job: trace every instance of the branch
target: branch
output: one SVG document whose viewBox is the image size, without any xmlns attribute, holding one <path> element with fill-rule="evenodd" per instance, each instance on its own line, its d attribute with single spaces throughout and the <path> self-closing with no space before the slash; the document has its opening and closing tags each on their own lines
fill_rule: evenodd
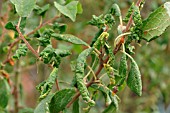
<svg viewBox="0 0 170 113">
<path fill-rule="evenodd" d="M 40 23 L 40 24 L 37 28 L 30 32 L 31 33 L 26 34 L 26 36 L 28 36 L 35 33 L 37 30 L 48 24 L 53 22 L 54 21 L 58 18 L 60 17 L 58 16 L 56 16 L 52 18 L 51 19 L 44 22 L 45 23 Z M 11 43 L 8 51 L 6 60 L 2 63 L 5 64 L 8 62 L 9 62 L 10 58 L 11 60 L 10 56 L 12 49 L 20 40 L 20 38 L 18 38 L 12 43 Z M 19 27 L 18 26 L 18 28 L 19 28 Z M 50 65 L 50 67 L 51 67 L 51 66 Z"/>
<path fill-rule="evenodd" d="M 20 18 L 18 22 L 18 26 L 17 24 L 16 29 L 19 34 L 19 36 L 24 42 L 28 48 L 35 56 L 39 58 L 39 55 L 28 42 L 25 38 L 21 32 L 19 28 L 20 27 L 21 17 Z"/>
<path fill-rule="evenodd" d="M 109 60 L 109 56 L 101 63 L 100 64 L 98 68 L 98 69 L 95 74 L 96 76 L 97 77 L 103 68 L 103 63 L 105 63 Z M 80 92 L 78 90 L 77 92 L 73 98 L 67 105 L 66 107 L 69 108 L 74 101 L 80 96 Z M 127 25 L 126 28 L 125 32 L 127 32 L 129 29 L 132 23 L 132 16 L 129 20 Z M 86 86 L 87 88 L 93 84 L 94 83 L 94 79 L 92 79 Z M 138 7 L 142 1 L 143 0 L 138 0 L 136 4 Z M 113 51 L 115 55 L 118 51 L 113 50 Z M 121 46 L 120 44 L 120 46 L 119 49 Z"/>
</svg>

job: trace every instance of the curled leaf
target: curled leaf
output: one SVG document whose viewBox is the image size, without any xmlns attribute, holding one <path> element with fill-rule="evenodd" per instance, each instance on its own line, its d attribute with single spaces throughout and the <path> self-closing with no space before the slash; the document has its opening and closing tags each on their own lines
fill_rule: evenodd
<svg viewBox="0 0 170 113">
<path fill-rule="evenodd" d="M 76 69 L 75 76 L 76 82 L 81 95 L 84 101 L 88 103 L 90 107 L 91 106 L 94 106 L 95 104 L 96 103 L 92 100 L 91 99 L 88 91 L 83 79 L 84 77 L 84 70 L 87 56 L 90 55 L 90 54 L 93 50 L 93 48 L 89 48 L 85 50 L 81 53 L 80 54 L 77 59 Z"/>
<path fill-rule="evenodd" d="M 19 48 L 17 49 L 15 55 L 14 53 L 13 58 L 19 59 L 21 56 L 26 56 L 27 50 L 28 50 L 26 44 L 19 44 Z"/>
<path fill-rule="evenodd" d="M 57 77 L 58 68 L 54 68 L 52 72 L 51 72 L 49 77 L 47 78 L 48 79 L 39 84 L 36 88 L 39 90 L 40 94 L 39 99 L 44 99 L 50 92 L 53 86 L 53 84 L 54 84 Z"/>
<path fill-rule="evenodd" d="M 120 15 L 121 17 L 121 12 L 119 6 L 117 4 L 113 4 L 109 12 L 111 14 L 119 17 Z"/>
<path fill-rule="evenodd" d="M 92 84 L 91 87 L 102 92 L 105 98 L 106 107 L 107 106 L 109 106 L 111 104 L 112 100 L 111 101 L 112 96 L 112 92 L 109 88 L 102 84 Z"/>
</svg>

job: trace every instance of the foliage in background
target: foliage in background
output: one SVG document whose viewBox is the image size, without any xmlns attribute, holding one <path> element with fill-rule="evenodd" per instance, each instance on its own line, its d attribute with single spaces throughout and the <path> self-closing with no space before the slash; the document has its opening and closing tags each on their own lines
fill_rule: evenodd
<svg viewBox="0 0 170 113">
<path fill-rule="evenodd" d="M 159 59 L 167 61 L 166 60 L 158 57 L 156 51 L 151 58 L 150 56 L 151 50 L 147 49 L 150 45 L 146 46 L 146 42 L 151 43 L 154 39 L 158 38 L 153 46 L 157 49 L 163 51 L 164 46 L 167 45 L 166 49 L 169 51 L 168 40 L 168 33 L 164 33 L 170 22 L 170 2 L 164 2 L 145 19 L 143 19 L 140 13 L 143 7 L 145 11 L 145 0 L 139 0 L 135 3 L 128 1 L 129 5 L 131 5 L 126 14 L 118 7 L 124 7 L 123 2 L 120 4 L 115 4 L 119 1 L 105 1 L 105 13 L 99 14 L 99 16 L 93 15 L 91 20 L 86 20 L 86 24 L 93 25 L 87 30 L 83 26 L 82 30 L 87 31 L 86 35 L 79 32 L 82 23 L 76 23 L 76 16 L 87 13 L 82 8 L 84 2 L 73 0 L 58 0 L 54 2 L 49 2 L 49 4 L 43 5 L 43 2 L 32 0 L 28 1 L 24 0 L 10 0 L 10 2 L 3 2 L 9 4 L 7 12 L 8 12 L 1 24 L 3 26 L 1 30 L 2 34 L 0 39 L 2 58 L 1 66 L 0 87 L 1 91 L 0 95 L 4 98 L 0 102 L 0 111 L 7 112 L 23 113 L 25 112 L 44 113 L 48 112 L 53 113 L 57 113 L 61 111 L 66 112 L 70 112 L 72 106 L 72 112 L 92 112 L 97 109 L 104 113 L 117 112 L 137 112 L 142 111 L 151 112 L 153 111 L 168 112 L 169 108 L 165 109 L 168 104 L 169 99 L 167 90 L 169 86 L 169 79 L 157 79 L 156 73 L 162 77 L 160 70 L 168 74 L 168 69 L 169 63 L 160 63 Z M 36 87 L 40 94 L 37 106 L 33 109 L 22 106 L 22 96 L 24 92 L 20 81 L 21 77 L 21 69 L 27 68 L 22 66 L 36 65 L 38 73 L 42 73 L 41 77 L 48 73 L 49 75 L 37 82 L 43 81 Z M 149 98 L 147 92 L 153 95 L 156 93 L 156 96 L 160 98 L 156 108 L 155 99 L 148 102 L 155 101 L 151 104 L 151 108 L 142 104 L 148 101 Z M 132 105 L 124 107 L 131 100 L 133 104 L 134 98 L 137 99 L 138 106 L 135 110 L 130 109 Z M 94 28 L 96 33 L 92 33 L 90 41 L 86 38 L 91 33 L 90 28 Z M 158 82 L 164 84 L 151 92 L 150 89 L 154 89 L 154 86 L 159 86 Z M 75 25 L 78 27 L 75 31 L 68 30 Z M 42 64 L 47 70 L 43 70 L 38 69 Z M 130 94 L 126 86 L 128 86 L 134 94 Z M 49 12 L 53 12 L 50 20 L 49 18 Z M 72 72 L 67 72 L 69 67 L 71 67 Z M 163 39 L 159 38 L 161 34 L 165 38 Z M 141 47 L 135 46 L 140 44 L 144 46 Z M 35 24 L 33 29 L 30 24 Z M 148 71 L 145 70 L 147 64 L 148 66 Z M 143 97 L 136 97 L 135 94 L 136 94 Z M 67 23 L 68 18 L 72 20 Z M 30 19 L 35 17 L 34 21 Z M 135 59 L 132 57 L 135 53 Z M 50 75 L 47 69 L 51 71 Z M 154 73 L 153 69 L 157 69 Z"/>
</svg>

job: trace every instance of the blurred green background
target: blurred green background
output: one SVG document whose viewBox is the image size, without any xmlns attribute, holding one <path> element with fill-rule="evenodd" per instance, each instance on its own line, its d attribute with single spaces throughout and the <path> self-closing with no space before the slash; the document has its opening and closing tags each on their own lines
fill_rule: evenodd
<svg viewBox="0 0 170 113">
<path fill-rule="evenodd" d="M 123 91 L 117 93 L 121 100 L 119 104 L 119 109 L 118 113 L 170 113 L 170 28 L 168 28 L 164 34 L 157 39 L 152 41 L 148 43 L 142 40 L 141 45 L 135 45 L 135 50 L 136 54 L 133 56 L 139 66 L 142 75 L 143 87 L 143 93 L 141 97 L 136 96 L 127 86 Z M 90 43 L 95 34 L 98 30 L 97 28 L 86 24 L 92 17 L 92 15 L 99 15 L 106 12 L 113 3 L 117 3 L 120 7 L 122 12 L 123 18 L 132 2 L 136 2 L 138 0 L 79 0 L 83 7 L 83 13 L 80 15 L 78 15 L 75 23 L 70 20 L 70 19 L 62 17 L 58 22 L 67 24 L 67 28 L 66 33 L 70 33 L 75 35 L 84 40 Z M 37 85 L 46 78 L 47 78 L 51 70 L 46 66 L 41 63 L 35 63 L 36 61 L 35 57 L 30 53 L 28 53 L 28 56 L 22 58 L 19 69 L 20 73 L 20 79 L 19 79 L 21 86 L 20 101 L 20 105 L 29 107 L 34 108 L 36 107 L 39 94 L 35 87 Z M 7 47 L 9 43 L 13 41 L 12 37 L 13 33 L 4 29 L 4 24 L 6 24 L 7 20 L 14 20 L 19 18 L 11 11 L 12 7 L 9 1 L 5 0 L 0 0 L 0 15 L 1 19 L 0 30 L 0 62 L 4 61 L 6 57 L 7 51 L 5 51 L 5 47 Z M 71 70 L 70 63 L 75 60 L 77 56 L 84 48 L 80 46 L 74 46 L 70 44 L 62 42 L 55 42 L 55 47 L 62 48 L 70 49 L 73 53 L 70 57 L 64 58 L 60 67 L 60 70 L 58 75 L 60 84 L 60 88 L 64 88 L 70 86 L 62 81 L 66 81 L 70 84 L 74 74 Z M 170 0 L 146 0 L 144 7 L 141 12 L 143 19 L 147 17 L 151 11 L 155 10 L 158 7 L 165 2 Z M 41 6 L 48 3 L 51 4 L 51 9 L 45 14 L 44 20 L 48 20 L 56 15 L 56 10 L 53 6 L 54 0 L 37 0 L 37 4 Z M 26 33 L 30 31 L 36 27 L 39 23 L 39 19 L 33 12 L 27 20 L 27 25 L 25 31 Z M 104 108 L 104 98 L 99 95 L 97 103 L 95 107 L 91 109 L 90 113 L 100 113 Z M 114 40 L 117 35 L 116 33 L 117 25 L 114 25 L 112 31 L 110 31 L 110 35 L 109 39 L 112 46 Z M 13 67 L 7 64 L 6 69 L 10 75 L 11 78 L 14 79 L 14 73 L 16 69 L 16 66 Z M 31 44 L 36 45 L 37 41 L 31 41 Z M 81 111 L 83 112 L 82 108 L 87 106 L 83 104 L 81 106 Z M 119 54 L 115 57 L 119 60 Z M 13 101 L 11 97 L 11 105 Z M 55 0 L 60 1 L 62 0 Z"/>
</svg>

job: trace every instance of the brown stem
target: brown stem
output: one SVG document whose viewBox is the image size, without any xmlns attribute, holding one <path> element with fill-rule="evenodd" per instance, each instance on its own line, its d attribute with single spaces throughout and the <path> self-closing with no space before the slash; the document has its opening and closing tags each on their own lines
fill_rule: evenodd
<svg viewBox="0 0 170 113">
<path fill-rule="evenodd" d="M 30 51 L 37 57 L 39 57 L 39 53 L 38 55 L 37 51 L 35 51 L 31 45 L 30 45 L 21 32 L 19 28 L 20 27 L 21 17 L 18 22 L 18 25 L 16 27 L 17 32 L 18 32 L 20 37 L 24 42 Z"/>
<path fill-rule="evenodd" d="M 56 84 L 56 89 L 59 91 L 60 90 L 58 82 L 58 81 L 57 77 L 55 82 Z"/>
<path fill-rule="evenodd" d="M 20 40 L 18 37 L 13 43 L 11 43 L 8 51 L 6 60 L 2 63 L 5 64 L 8 62 L 9 62 L 10 58 L 11 60 L 10 56 L 12 49 Z"/>
</svg>

